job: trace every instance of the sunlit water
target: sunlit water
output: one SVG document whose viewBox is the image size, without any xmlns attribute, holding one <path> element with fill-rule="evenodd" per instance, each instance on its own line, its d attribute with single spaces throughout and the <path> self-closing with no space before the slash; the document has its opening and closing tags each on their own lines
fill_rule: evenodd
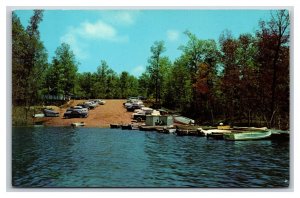
<svg viewBox="0 0 300 198">
<path fill-rule="evenodd" d="M 19 187 L 216 187 L 220 188 L 229 187 L 287 187 L 289 183 L 289 143 L 266 140 L 262 141 L 233 141 L 208 140 L 202 137 L 185 137 L 153 132 L 131 131 L 112 129 L 86 128 L 62 128 L 42 127 L 36 128 L 14 127 L 12 133 L 12 185 Z"/>
</svg>

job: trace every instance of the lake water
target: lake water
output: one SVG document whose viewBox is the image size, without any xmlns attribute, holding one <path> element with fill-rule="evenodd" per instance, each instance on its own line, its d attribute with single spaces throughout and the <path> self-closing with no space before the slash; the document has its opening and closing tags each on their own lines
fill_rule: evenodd
<svg viewBox="0 0 300 198">
<path fill-rule="evenodd" d="M 238 141 L 208 140 L 202 137 L 178 136 L 153 132 L 131 131 L 115 129 L 83 128 L 25 127 L 13 127 L 12 136 L 12 185 L 18 187 L 200 187 L 216 187 L 220 188 L 235 187 L 289 187 L 289 143 L 266 140 L 260 141 Z"/>
</svg>

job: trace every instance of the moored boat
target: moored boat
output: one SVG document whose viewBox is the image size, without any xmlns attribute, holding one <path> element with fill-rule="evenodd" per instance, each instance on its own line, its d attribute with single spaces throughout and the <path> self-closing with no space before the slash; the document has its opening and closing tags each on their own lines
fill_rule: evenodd
<svg viewBox="0 0 300 198">
<path fill-rule="evenodd" d="M 270 137 L 271 135 L 271 131 L 267 130 L 260 130 L 262 131 L 257 130 L 255 131 L 243 131 L 228 133 L 224 134 L 223 136 L 225 140 L 237 141 L 252 140 L 257 140 L 266 139 Z"/>
<path fill-rule="evenodd" d="M 203 134 L 201 135 L 206 136 L 213 134 L 225 134 L 233 132 L 231 130 L 219 129 L 211 129 L 205 130 L 201 128 L 198 128 L 197 130 L 199 134 Z"/>
<path fill-rule="evenodd" d="M 121 128 L 121 125 L 119 124 L 110 124 L 110 128 Z"/>
<path fill-rule="evenodd" d="M 128 125 L 121 125 L 122 130 L 138 130 L 139 129 L 138 125 L 130 124 L 126 124 Z"/>
<path fill-rule="evenodd" d="M 126 124 L 128 125 L 121 125 L 122 130 L 132 130 L 132 125 L 130 124 Z"/>
<path fill-rule="evenodd" d="M 34 114 L 33 117 L 36 118 L 40 118 L 45 117 L 45 114 Z"/>
<path fill-rule="evenodd" d="M 187 125 L 191 125 L 195 123 L 196 122 L 192 119 L 186 117 L 180 116 L 173 116 L 174 122 Z"/>
<path fill-rule="evenodd" d="M 270 129 L 271 133 L 270 139 L 272 140 L 287 141 L 290 139 L 290 132 L 288 131 L 278 130 L 274 129 Z"/>
<path fill-rule="evenodd" d="M 180 136 L 196 136 L 198 135 L 198 131 L 195 129 L 177 129 L 176 132 L 177 135 Z"/>
<path fill-rule="evenodd" d="M 85 126 L 85 123 L 83 122 L 75 122 L 70 125 L 74 127 Z"/>
<path fill-rule="evenodd" d="M 214 132 L 212 133 L 207 134 L 206 138 L 207 136 L 207 140 L 208 139 L 223 140 L 224 138 L 224 133 Z"/>
<path fill-rule="evenodd" d="M 171 134 L 175 134 L 176 130 L 175 128 L 164 128 L 163 131 L 164 133 Z"/>
</svg>

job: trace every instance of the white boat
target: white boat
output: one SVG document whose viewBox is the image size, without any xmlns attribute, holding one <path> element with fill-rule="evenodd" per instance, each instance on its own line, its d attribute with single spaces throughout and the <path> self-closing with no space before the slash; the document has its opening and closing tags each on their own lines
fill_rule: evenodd
<svg viewBox="0 0 300 198">
<path fill-rule="evenodd" d="M 174 122 L 182 124 L 191 125 L 195 123 L 196 122 L 192 119 L 186 117 L 180 116 L 173 116 Z"/>
<path fill-rule="evenodd" d="M 41 118 L 46 116 L 43 114 L 34 114 L 33 117 L 36 118 Z"/>
<path fill-rule="evenodd" d="M 176 133 L 176 129 L 174 128 L 164 128 L 163 131 L 164 129 L 164 133 L 175 134 Z"/>
<path fill-rule="evenodd" d="M 215 134 L 227 134 L 232 132 L 231 130 L 219 129 L 211 129 L 205 130 L 201 128 L 198 128 L 197 131 L 198 131 L 206 136 L 208 135 Z"/>
<path fill-rule="evenodd" d="M 74 127 L 85 126 L 85 123 L 83 122 L 76 122 L 74 123 L 73 123 L 70 125 Z"/>
</svg>

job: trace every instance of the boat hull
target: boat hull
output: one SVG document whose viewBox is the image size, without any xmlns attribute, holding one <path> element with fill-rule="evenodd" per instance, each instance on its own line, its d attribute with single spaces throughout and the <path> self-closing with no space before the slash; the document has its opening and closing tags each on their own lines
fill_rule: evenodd
<svg viewBox="0 0 300 198">
<path fill-rule="evenodd" d="M 234 133 L 236 132 L 225 134 L 223 135 L 225 140 L 236 141 L 256 140 L 268 139 L 271 135 L 271 132 L 269 131 L 253 131 L 251 132 L 244 132 Z"/>
</svg>

